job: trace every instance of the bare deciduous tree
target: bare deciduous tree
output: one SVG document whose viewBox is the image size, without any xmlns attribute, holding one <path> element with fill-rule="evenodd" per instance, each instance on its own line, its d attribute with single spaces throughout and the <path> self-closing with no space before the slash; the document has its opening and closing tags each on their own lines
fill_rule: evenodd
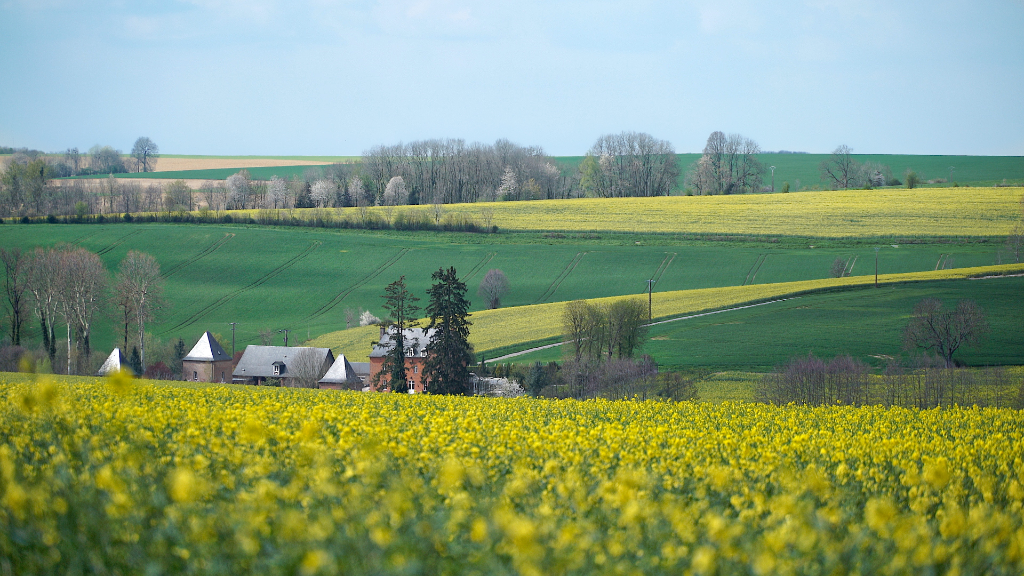
<svg viewBox="0 0 1024 576">
<path fill-rule="evenodd" d="M 495 309 L 500 307 L 501 303 L 501 298 L 507 293 L 510 288 L 510 284 L 505 274 L 499 269 L 490 269 L 485 275 L 480 284 L 478 291 L 478 295 L 487 301 L 489 309 Z"/>
<path fill-rule="evenodd" d="M 72 345 L 72 331 L 77 337 L 78 360 L 76 370 L 82 369 L 81 362 L 87 363 L 91 352 L 90 343 L 92 319 L 102 300 L 107 278 L 105 268 L 97 255 L 82 248 L 63 248 L 58 251 L 58 257 L 56 275 L 59 287 L 58 300 L 60 313 L 67 327 L 68 346 L 67 373 L 71 375 Z"/>
<path fill-rule="evenodd" d="M 735 134 L 727 136 L 719 130 L 710 134 L 701 157 L 691 167 L 686 179 L 686 185 L 700 195 L 747 193 L 760 191 L 766 169 L 756 156 L 761 152 L 759 145 L 751 139 Z"/>
<path fill-rule="evenodd" d="M 324 364 L 316 350 L 312 348 L 302 348 L 297 352 L 292 360 L 287 367 L 289 377 L 286 382 L 289 387 L 310 388 L 319 388 L 318 382 L 326 372 Z"/>
<path fill-rule="evenodd" d="M 115 283 L 115 288 L 117 293 L 116 300 L 119 306 L 123 306 L 122 313 L 125 319 L 131 318 L 135 324 L 140 351 L 140 357 L 143 372 L 146 366 L 145 355 L 145 324 L 155 319 L 157 312 L 165 305 L 162 296 L 163 282 L 157 261 L 150 255 L 132 249 L 120 263 Z M 125 342 L 126 349 L 128 344 L 126 335 Z"/>
<path fill-rule="evenodd" d="M 617 135 L 602 135 L 588 152 L 589 156 L 600 157 L 601 179 L 596 189 L 599 196 L 608 197 L 644 197 L 668 195 L 676 186 L 679 173 L 674 150 L 668 141 L 658 140 L 646 133 L 632 132 L 624 132 Z"/>
<path fill-rule="evenodd" d="M 135 161 L 137 172 L 150 172 L 155 168 L 156 161 L 159 157 L 159 148 L 149 137 L 140 137 L 135 142 L 131 153 L 132 157 Z"/>
<path fill-rule="evenodd" d="M 27 315 L 27 299 L 29 275 L 29 255 L 22 252 L 21 248 L 14 247 L 12 248 L 0 248 L 0 259 L 3 263 L 6 273 L 4 283 L 4 295 L 7 301 L 7 316 L 9 321 L 11 344 L 19 347 L 21 343 L 22 328 Z"/>
<path fill-rule="evenodd" d="M 982 309 L 972 300 L 960 300 L 954 310 L 945 310 L 941 301 L 934 298 L 928 298 L 919 302 L 915 307 L 909 322 L 904 331 L 904 346 L 906 350 L 921 349 L 933 352 L 943 359 L 947 368 L 954 366 L 952 357 L 960 348 L 978 343 L 988 331 L 988 325 Z"/>
<path fill-rule="evenodd" d="M 51 365 L 55 362 L 56 346 L 55 328 L 59 308 L 60 280 L 58 276 L 59 264 L 58 252 L 54 249 L 45 249 L 37 247 L 31 254 L 28 264 L 28 289 L 32 296 L 33 310 L 40 323 L 41 330 L 43 335 L 43 345 L 50 359 Z"/>
<path fill-rule="evenodd" d="M 846 145 L 839 145 L 832 153 L 830 157 L 819 164 L 821 179 L 833 189 L 846 189 L 858 187 L 858 178 L 861 172 L 860 164 L 853 159 L 850 147 Z"/>
</svg>

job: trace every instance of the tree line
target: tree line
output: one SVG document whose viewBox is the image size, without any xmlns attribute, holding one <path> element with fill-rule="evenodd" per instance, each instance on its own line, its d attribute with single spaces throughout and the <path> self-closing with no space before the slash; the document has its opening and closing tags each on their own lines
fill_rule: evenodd
<svg viewBox="0 0 1024 576">
<path fill-rule="evenodd" d="M 5 338 L 12 347 L 24 347 L 31 332 L 41 335 L 43 352 L 52 369 L 71 374 L 91 373 L 93 369 L 92 333 L 97 316 L 106 316 L 112 321 L 126 353 L 131 344 L 139 355 L 138 374 L 146 370 L 146 327 L 167 304 L 163 297 L 163 283 L 158 262 L 150 255 L 132 249 L 120 263 L 112 278 L 97 254 L 73 245 L 59 245 L 51 248 L 38 247 L 28 251 L 17 248 L 0 248 L 0 259 L 4 265 Z M 60 340 L 65 340 L 66 348 L 58 349 Z M 31 327 L 34 319 L 38 332 Z"/>
</svg>

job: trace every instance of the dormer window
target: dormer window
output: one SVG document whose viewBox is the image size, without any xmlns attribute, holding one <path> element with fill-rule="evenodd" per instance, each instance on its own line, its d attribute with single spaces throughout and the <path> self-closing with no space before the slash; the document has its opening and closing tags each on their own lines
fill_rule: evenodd
<svg viewBox="0 0 1024 576">
<path fill-rule="evenodd" d="M 280 376 L 285 370 L 285 363 L 278 361 L 273 363 L 273 376 Z"/>
</svg>

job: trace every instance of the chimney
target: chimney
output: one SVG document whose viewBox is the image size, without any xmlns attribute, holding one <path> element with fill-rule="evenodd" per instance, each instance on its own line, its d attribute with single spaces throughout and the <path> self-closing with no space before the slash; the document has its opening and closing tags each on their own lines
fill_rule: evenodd
<svg viewBox="0 0 1024 576">
<path fill-rule="evenodd" d="M 384 325 L 382 324 L 380 325 L 379 326 L 380 334 L 380 338 L 382 338 L 384 337 L 386 333 L 386 329 Z"/>
</svg>

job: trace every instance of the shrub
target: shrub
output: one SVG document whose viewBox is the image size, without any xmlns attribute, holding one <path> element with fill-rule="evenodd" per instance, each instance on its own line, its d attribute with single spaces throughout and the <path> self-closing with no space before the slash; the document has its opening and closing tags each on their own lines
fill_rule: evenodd
<svg viewBox="0 0 1024 576">
<path fill-rule="evenodd" d="M 920 181 L 917 173 L 909 169 L 905 175 L 906 181 L 906 188 L 911 189 L 915 188 L 919 185 Z"/>
</svg>

